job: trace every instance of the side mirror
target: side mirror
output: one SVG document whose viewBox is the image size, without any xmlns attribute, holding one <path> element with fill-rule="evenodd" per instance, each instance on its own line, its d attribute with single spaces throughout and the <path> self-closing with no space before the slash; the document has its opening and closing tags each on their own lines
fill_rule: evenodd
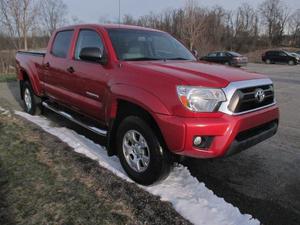
<svg viewBox="0 0 300 225">
<path fill-rule="evenodd" d="M 80 52 L 79 58 L 84 61 L 94 62 L 99 63 L 103 65 L 107 63 L 107 59 L 103 51 L 100 50 L 102 49 L 95 47 L 88 47 L 86 48 L 82 48 Z"/>
<path fill-rule="evenodd" d="M 194 56 L 198 59 L 199 59 L 199 54 L 197 50 L 194 49 L 191 51 Z"/>
</svg>

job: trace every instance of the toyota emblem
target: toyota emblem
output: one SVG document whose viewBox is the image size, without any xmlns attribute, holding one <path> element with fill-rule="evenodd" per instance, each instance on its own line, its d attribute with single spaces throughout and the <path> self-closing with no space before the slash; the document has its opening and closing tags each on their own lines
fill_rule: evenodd
<svg viewBox="0 0 300 225">
<path fill-rule="evenodd" d="M 256 101 L 260 103 L 264 101 L 265 97 L 265 93 L 264 90 L 261 89 L 257 89 L 255 95 L 255 99 L 258 100 Z"/>
</svg>

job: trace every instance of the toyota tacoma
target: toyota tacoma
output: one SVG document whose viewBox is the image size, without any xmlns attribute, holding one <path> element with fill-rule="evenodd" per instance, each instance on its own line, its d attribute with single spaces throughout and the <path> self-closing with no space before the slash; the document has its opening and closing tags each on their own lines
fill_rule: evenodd
<svg viewBox="0 0 300 225">
<path fill-rule="evenodd" d="M 46 108 L 99 135 L 105 137 L 107 151 L 110 156 L 117 155 L 124 169 L 132 180 L 144 185 L 150 185 L 166 177 L 171 168 L 172 162 L 178 156 L 201 158 L 213 158 L 226 157 L 240 152 L 269 138 L 275 134 L 278 128 L 279 112 L 274 93 L 273 81 L 263 75 L 248 72 L 244 70 L 203 62 L 198 62 L 194 55 L 172 36 L 162 31 L 139 27 L 122 25 L 92 25 L 87 24 L 67 27 L 55 31 L 51 38 L 46 52 L 19 51 L 16 56 L 18 76 L 20 83 L 20 91 L 26 113 L 35 114 Z"/>
</svg>

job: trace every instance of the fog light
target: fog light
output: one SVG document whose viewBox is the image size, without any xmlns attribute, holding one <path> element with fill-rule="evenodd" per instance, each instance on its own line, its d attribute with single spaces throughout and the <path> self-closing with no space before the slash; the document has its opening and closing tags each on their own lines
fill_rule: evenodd
<svg viewBox="0 0 300 225">
<path fill-rule="evenodd" d="M 198 136 L 194 138 L 194 143 L 193 141 L 194 145 L 195 146 L 200 146 L 202 142 L 202 137 Z"/>
<path fill-rule="evenodd" d="M 204 150 L 208 150 L 210 147 L 213 141 L 213 136 L 194 136 L 193 141 L 193 146 L 197 148 L 198 149 Z"/>
</svg>

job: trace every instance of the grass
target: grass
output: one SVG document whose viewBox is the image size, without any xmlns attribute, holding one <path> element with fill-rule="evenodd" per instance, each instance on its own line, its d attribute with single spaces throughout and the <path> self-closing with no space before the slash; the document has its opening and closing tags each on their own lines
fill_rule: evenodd
<svg viewBox="0 0 300 225">
<path fill-rule="evenodd" d="M 0 114 L 0 225 L 23 224 L 29 225 L 38 224 L 58 225 L 63 224 L 83 224 L 87 225 L 104 224 L 189 224 L 174 211 L 168 203 L 161 202 L 157 197 L 153 196 L 137 187 L 118 178 L 100 166 L 95 162 L 75 152 L 56 138 L 42 131 L 36 126 L 13 115 L 9 116 Z"/>
<path fill-rule="evenodd" d="M 0 74 L 0 82 L 8 82 L 17 81 L 17 77 L 16 74 Z"/>
</svg>

